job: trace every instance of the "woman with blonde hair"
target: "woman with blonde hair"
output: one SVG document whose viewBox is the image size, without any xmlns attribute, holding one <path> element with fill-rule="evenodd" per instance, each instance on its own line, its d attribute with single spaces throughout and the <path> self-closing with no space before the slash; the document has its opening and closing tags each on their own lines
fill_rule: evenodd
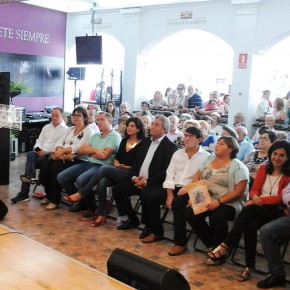
<svg viewBox="0 0 290 290">
<path fill-rule="evenodd" d="M 168 103 L 167 102 L 163 97 L 162 93 L 158 90 L 154 92 L 154 98 L 150 100 L 149 105 L 150 109 L 164 110 L 165 109 L 168 107 Z"/>
</svg>

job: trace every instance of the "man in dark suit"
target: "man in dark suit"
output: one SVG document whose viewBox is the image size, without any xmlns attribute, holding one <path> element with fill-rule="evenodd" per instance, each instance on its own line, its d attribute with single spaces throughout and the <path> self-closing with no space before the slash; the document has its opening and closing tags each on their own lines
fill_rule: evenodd
<svg viewBox="0 0 290 290">
<path fill-rule="evenodd" d="M 118 230 L 125 230 L 139 226 L 139 221 L 132 207 L 129 197 L 133 195 L 140 195 L 142 208 L 141 222 L 146 226 L 139 237 L 145 243 L 151 243 L 157 241 L 162 240 L 164 234 L 162 222 L 160 216 L 160 205 L 165 204 L 166 200 L 166 191 L 162 185 L 166 176 L 166 171 L 173 154 L 177 149 L 176 145 L 170 141 L 166 135 L 169 128 L 169 121 L 167 117 L 160 115 L 155 117 L 155 120 L 151 123 L 150 132 L 151 137 L 147 138 L 140 143 L 140 147 L 137 154 L 136 159 L 132 167 L 132 181 L 118 184 L 112 188 L 115 198 L 119 216 L 127 215 L 130 218 L 123 224 L 118 226 Z"/>
</svg>

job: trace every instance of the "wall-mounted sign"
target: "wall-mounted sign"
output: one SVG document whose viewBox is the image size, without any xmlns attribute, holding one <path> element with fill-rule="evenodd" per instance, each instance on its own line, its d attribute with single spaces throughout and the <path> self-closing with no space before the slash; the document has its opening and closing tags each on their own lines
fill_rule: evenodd
<svg viewBox="0 0 290 290">
<path fill-rule="evenodd" d="M 239 56 L 238 64 L 238 68 L 247 68 L 248 56 L 248 54 L 242 53 L 240 53 Z"/>
</svg>

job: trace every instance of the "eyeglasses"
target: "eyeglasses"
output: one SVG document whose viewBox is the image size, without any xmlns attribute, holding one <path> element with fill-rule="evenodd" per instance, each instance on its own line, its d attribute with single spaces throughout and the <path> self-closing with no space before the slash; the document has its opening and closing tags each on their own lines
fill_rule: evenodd
<svg viewBox="0 0 290 290">
<path fill-rule="evenodd" d="M 268 141 L 271 140 L 267 137 L 259 137 L 258 140 L 261 141 Z"/>
<path fill-rule="evenodd" d="M 83 116 L 82 114 L 72 114 L 71 117 L 79 117 L 79 118 Z"/>
<path fill-rule="evenodd" d="M 177 90 L 184 90 L 184 88 L 177 88 Z"/>
</svg>

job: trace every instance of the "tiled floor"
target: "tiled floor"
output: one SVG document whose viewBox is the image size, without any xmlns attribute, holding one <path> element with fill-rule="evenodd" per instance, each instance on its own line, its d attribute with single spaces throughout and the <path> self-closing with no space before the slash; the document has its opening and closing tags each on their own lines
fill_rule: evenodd
<svg viewBox="0 0 290 290">
<path fill-rule="evenodd" d="M 102 272 L 107 273 L 106 264 L 108 259 L 115 248 L 120 248 L 174 269 L 178 270 L 186 277 L 192 289 L 256 289 L 256 282 L 262 279 L 264 276 L 254 272 L 251 280 L 241 283 L 236 281 L 236 275 L 241 272 L 242 268 L 235 265 L 230 261 L 221 266 L 215 267 L 208 267 L 205 262 L 206 258 L 205 254 L 194 251 L 192 246 L 194 237 L 191 238 L 187 253 L 177 257 L 170 257 L 167 253 L 173 243 L 168 240 L 151 244 L 142 244 L 138 238 L 140 230 L 120 231 L 116 230 L 115 219 L 109 219 L 105 225 L 97 228 L 91 228 L 88 222 L 79 221 L 79 213 L 68 213 L 68 207 L 62 204 L 60 208 L 54 211 L 47 211 L 40 204 L 39 200 L 32 197 L 29 202 L 15 204 L 10 204 L 10 198 L 15 196 L 19 189 L 20 183 L 19 175 L 23 173 L 25 158 L 25 154 L 22 154 L 10 163 L 10 186 L 0 186 L 0 198 L 9 206 L 9 212 L 2 224 L 62 253 L 86 264 Z M 264 261 L 262 260 L 257 263 L 265 269 Z M 171 234 L 167 232 L 168 237 Z"/>
</svg>

